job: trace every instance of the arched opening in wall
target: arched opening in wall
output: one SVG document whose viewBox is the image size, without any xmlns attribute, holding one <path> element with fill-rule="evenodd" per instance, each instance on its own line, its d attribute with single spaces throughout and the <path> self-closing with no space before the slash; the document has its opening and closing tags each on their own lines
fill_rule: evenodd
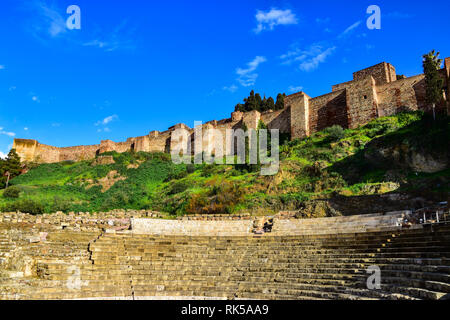
<svg viewBox="0 0 450 320">
<path fill-rule="evenodd" d="M 100 149 L 98 149 L 97 151 L 96 149 L 95 156 L 96 157 L 98 157 L 100 154 Z"/>
<path fill-rule="evenodd" d="M 133 152 L 137 151 L 136 150 L 135 147 L 135 143 L 132 143 L 130 147 L 130 151 Z"/>
</svg>

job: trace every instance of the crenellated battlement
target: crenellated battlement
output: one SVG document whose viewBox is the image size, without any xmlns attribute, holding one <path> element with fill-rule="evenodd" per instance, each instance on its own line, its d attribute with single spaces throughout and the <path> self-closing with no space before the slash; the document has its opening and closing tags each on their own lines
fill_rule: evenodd
<svg viewBox="0 0 450 320">
<path fill-rule="evenodd" d="M 392 115 L 403 110 L 420 110 L 429 111 L 430 107 L 426 102 L 426 91 L 425 78 L 424 74 L 411 77 L 398 77 L 394 66 L 389 63 L 383 62 L 353 73 L 353 80 L 345 82 L 332 86 L 332 92 L 313 98 L 302 92 L 285 97 L 285 109 L 261 113 L 257 111 L 243 112 L 236 111 L 227 119 L 209 121 L 202 126 L 203 130 L 218 129 L 224 138 L 226 130 L 241 128 L 245 126 L 249 129 L 256 129 L 260 120 L 264 122 L 270 129 L 278 129 L 282 133 L 290 134 L 292 139 L 301 138 L 334 125 L 339 125 L 344 128 L 355 128 L 379 117 Z M 35 140 L 15 139 L 13 145 L 23 162 L 53 163 L 68 160 L 77 161 L 91 159 L 102 153 L 113 151 L 121 153 L 128 151 L 163 152 L 170 153 L 177 141 L 173 141 L 172 135 L 175 130 L 182 129 L 187 135 L 182 142 L 188 144 L 192 140 L 195 130 L 182 123 L 172 126 L 165 132 L 152 131 L 146 136 L 128 138 L 125 142 L 114 142 L 106 139 L 97 145 L 82 146 L 59 148 L 42 144 Z M 444 67 L 441 72 L 445 84 L 442 102 L 437 106 L 438 110 L 450 110 L 450 58 L 446 58 Z M 215 144 L 217 137 L 211 135 L 204 139 L 203 146 L 204 150 L 211 150 L 209 144 Z M 190 150 L 185 145 L 182 150 Z"/>
</svg>

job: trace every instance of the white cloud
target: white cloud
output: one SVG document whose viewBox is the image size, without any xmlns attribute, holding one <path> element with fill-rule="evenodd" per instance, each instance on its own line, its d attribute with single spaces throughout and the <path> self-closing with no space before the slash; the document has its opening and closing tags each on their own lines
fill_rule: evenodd
<svg viewBox="0 0 450 320">
<path fill-rule="evenodd" d="M 59 127 L 62 125 L 59 123 L 52 123 L 51 126 L 54 127 Z"/>
<path fill-rule="evenodd" d="M 300 69 L 307 72 L 312 71 L 318 68 L 319 64 L 325 62 L 326 58 L 332 54 L 335 51 L 336 47 L 331 47 L 322 51 L 316 55 L 309 58 L 304 61 L 300 64 Z"/>
<path fill-rule="evenodd" d="M 291 64 L 293 61 L 301 59 L 299 57 L 303 56 L 302 50 L 298 48 L 295 49 L 290 51 L 289 51 L 285 54 L 281 55 L 280 58 L 281 59 L 283 60 L 282 64 Z"/>
<path fill-rule="evenodd" d="M 101 128 L 97 129 L 97 132 L 100 132 L 98 133 L 103 132 L 111 132 L 110 128 L 106 127 L 105 128 Z"/>
<path fill-rule="evenodd" d="M 105 125 L 109 123 L 118 118 L 118 116 L 117 115 L 114 115 L 110 116 L 106 118 L 103 120 L 103 124 Z"/>
<path fill-rule="evenodd" d="M 26 8 L 31 11 L 36 18 L 31 20 L 28 30 L 37 39 L 45 43 L 47 42 L 48 38 L 55 39 L 63 39 L 74 45 L 98 48 L 107 51 L 114 51 L 118 49 L 135 49 L 135 38 L 134 33 L 135 29 L 125 29 L 127 21 L 123 20 L 120 24 L 110 31 L 98 30 L 88 33 L 92 40 L 88 41 L 86 38 L 82 39 L 80 34 L 72 31 L 69 32 L 66 25 L 66 21 L 68 17 L 65 7 L 58 7 L 53 3 L 57 2 L 53 0 L 51 5 L 42 0 L 30 0 L 30 5 Z M 80 37 L 73 36 L 78 34 Z"/>
<path fill-rule="evenodd" d="M 350 26 L 339 35 L 339 38 L 345 37 L 347 35 L 357 28 L 362 22 L 360 21 L 358 21 L 356 22 Z"/>
<path fill-rule="evenodd" d="M 0 127 L 0 134 L 2 135 L 6 135 L 10 137 L 14 137 L 16 134 L 14 132 L 10 132 L 4 131 L 4 128 L 2 127 Z"/>
<path fill-rule="evenodd" d="M 243 69 L 244 68 L 237 68 L 235 73 L 239 76 L 237 80 L 241 85 L 246 87 L 254 85 L 258 76 L 258 74 L 254 73 L 260 64 L 266 62 L 267 60 L 265 57 L 261 56 L 256 56 L 253 60 L 248 63 L 247 64 L 247 68 Z"/>
<path fill-rule="evenodd" d="M 300 63 L 299 66 L 300 70 L 305 71 L 312 71 L 318 68 L 321 63 L 325 62 L 326 58 L 332 54 L 336 50 L 336 46 L 326 46 L 318 43 L 311 45 L 308 49 L 304 50 L 297 48 L 279 57 L 283 60 L 282 63 L 285 64 Z"/>
<path fill-rule="evenodd" d="M 32 101 L 39 103 L 40 103 L 40 101 L 39 97 L 35 96 L 32 96 L 31 100 L 32 98 Z"/>
<path fill-rule="evenodd" d="M 0 65 L 0 70 L 6 69 L 5 68 L 5 66 L 4 65 Z"/>
<path fill-rule="evenodd" d="M 65 10 L 57 8 L 53 6 L 51 7 L 44 2 L 45 1 L 36 0 L 31 3 L 32 7 L 30 8 L 40 17 L 34 23 L 33 27 L 33 31 L 37 33 L 49 35 L 53 38 L 57 37 L 67 32 L 66 25 L 66 18 L 60 13 L 65 13 Z"/>
<path fill-rule="evenodd" d="M 10 88 L 9 86 L 9 91 L 13 91 L 17 89 L 17 87 L 15 86 L 11 86 Z"/>
<path fill-rule="evenodd" d="M 264 30 L 273 30 L 275 26 L 280 25 L 291 25 L 299 23 L 294 13 L 289 9 L 285 10 L 281 10 L 273 8 L 271 10 L 266 12 L 259 10 L 257 10 L 255 17 L 257 21 L 257 26 L 253 31 L 258 34 Z"/>
<path fill-rule="evenodd" d="M 1 151 L 0 152 L 0 157 L 1 159 L 5 159 L 7 156 L 7 154 L 6 154 Z"/>
<path fill-rule="evenodd" d="M 95 122 L 95 126 L 104 125 L 104 126 L 112 122 L 113 121 L 118 119 L 118 116 L 116 115 L 112 115 L 107 117 L 102 120 L 101 120 L 96 123 Z M 107 129 L 106 127 L 105 129 Z"/>
<path fill-rule="evenodd" d="M 257 67 L 262 63 L 267 61 L 267 59 L 265 57 L 261 56 L 256 56 L 255 59 L 248 63 L 246 69 L 238 68 L 236 72 L 239 75 L 246 75 L 256 70 Z"/>
<path fill-rule="evenodd" d="M 99 40 L 95 40 L 82 44 L 85 46 L 92 46 L 100 48 L 103 48 L 107 46 L 107 43 L 105 42 L 103 42 Z"/>
<path fill-rule="evenodd" d="M 327 41 L 314 43 L 305 49 L 298 46 L 298 44 L 294 44 L 293 49 L 280 56 L 281 64 L 290 65 L 294 63 L 299 63 L 299 69 L 306 72 L 315 70 L 331 56 L 342 43 L 348 35 L 349 36 L 361 25 L 362 21 L 358 21 L 348 27 L 334 39 Z M 327 19 L 319 19 L 315 19 L 317 23 L 327 22 Z M 367 36 L 364 32 L 361 34 L 356 36 L 359 38 L 363 38 Z M 367 49 L 371 49 L 371 46 L 367 46 Z"/>
<path fill-rule="evenodd" d="M 232 84 L 231 86 L 225 86 L 224 85 L 223 90 L 232 92 L 233 93 L 237 91 L 238 87 L 236 85 Z"/>
<path fill-rule="evenodd" d="M 94 47 L 109 52 L 115 51 L 119 49 L 135 49 L 135 45 L 132 39 L 134 38 L 133 34 L 135 30 L 124 30 L 127 24 L 127 20 L 124 20 L 110 33 L 105 36 L 103 31 L 101 37 L 84 43 L 81 45 L 88 47 Z"/>
<path fill-rule="evenodd" d="M 289 92 L 293 92 L 293 93 L 302 91 L 303 89 L 303 87 L 301 86 L 291 86 L 288 88 Z"/>
</svg>

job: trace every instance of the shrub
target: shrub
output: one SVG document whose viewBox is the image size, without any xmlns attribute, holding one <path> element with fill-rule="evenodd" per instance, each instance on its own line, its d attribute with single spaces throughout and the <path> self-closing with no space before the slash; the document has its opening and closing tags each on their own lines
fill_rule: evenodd
<svg viewBox="0 0 450 320">
<path fill-rule="evenodd" d="M 181 171 L 171 170 L 168 174 L 167 179 L 166 177 L 165 182 L 171 181 L 172 180 L 176 180 L 185 178 L 188 174 L 188 172 L 186 171 Z"/>
<path fill-rule="evenodd" d="M 186 170 L 188 174 L 191 174 L 195 172 L 195 165 L 191 164 L 189 164 L 186 166 Z"/>
<path fill-rule="evenodd" d="M 9 212 L 18 211 L 34 215 L 43 214 L 44 212 L 44 208 L 43 204 L 37 201 L 29 199 L 25 199 L 21 200 L 5 206 L 4 211 L 11 211 Z"/>
<path fill-rule="evenodd" d="M 201 176 L 204 177 L 208 177 L 215 173 L 215 166 L 212 164 L 208 164 L 204 166 L 203 165 Z"/>
<path fill-rule="evenodd" d="M 424 116 L 424 112 L 422 111 L 414 111 L 412 112 L 402 112 L 395 115 L 400 126 L 401 127 L 407 126 L 408 125 L 416 121 L 417 121 L 421 120 Z"/>
<path fill-rule="evenodd" d="M 186 208 L 186 212 L 189 214 L 207 214 L 211 213 L 209 209 L 210 209 L 208 205 L 209 204 L 209 200 L 206 194 L 194 194 L 189 201 Z"/>
<path fill-rule="evenodd" d="M 55 196 L 53 200 L 52 206 L 51 209 L 52 212 L 56 212 L 60 211 L 65 212 L 69 211 L 71 206 L 71 202 L 58 196 Z"/>
<path fill-rule="evenodd" d="M 19 198 L 20 193 L 21 191 L 19 187 L 15 186 L 11 186 L 5 190 L 3 194 L 3 197 L 8 198 L 15 199 Z"/>
<path fill-rule="evenodd" d="M 342 139 L 345 137 L 345 133 L 344 129 L 340 126 L 338 125 L 334 125 L 334 126 L 327 128 L 324 131 L 329 137 L 332 141 L 337 141 Z"/>
<path fill-rule="evenodd" d="M 186 207 L 186 212 L 189 214 L 203 214 L 232 213 L 234 207 L 243 200 L 243 190 L 236 184 L 224 181 L 217 185 L 212 186 L 208 193 L 194 194 L 191 198 Z"/>
<path fill-rule="evenodd" d="M 180 181 L 173 184 L 170 189 L 169 194 L 172 195 L 176 194 L 181 193 L 187 190 L 189 187 L 188 183 L 183 181 Z"/>
</svg>

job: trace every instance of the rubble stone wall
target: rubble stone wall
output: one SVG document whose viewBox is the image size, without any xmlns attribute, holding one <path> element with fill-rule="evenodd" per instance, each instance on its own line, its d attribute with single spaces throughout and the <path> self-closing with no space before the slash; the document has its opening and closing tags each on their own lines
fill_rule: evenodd
<svg viewBox="0 0 450 320">
<path fill-rule="evenodd" d="M 270 129 L 279 129 L 281 133 L 290 133 L 291 139 L 302 138 L 308 136 L 329 126 L 337 125 L 347 128 L 355 128 L 381 116 L 388 116 L 404 110 L 419 110 L 430 111 L 430 106 L 425 102 L 426 87 L 423 74 L 397 80 L 396 70 L 391 64 L 383 62 L 374 66 L 353 73 L 353 80 L 334 85 L 331 93 L 312 98 L 302 92 L 285 97 L 285 109 L 261 113 L 257 111 L 243 112 L 233 112 L 230 119 L 214 120 L 207 123 L 205 128 L 218 129 L 222 134 L 208 137 L 203 145 L 203 150 L 213 150 L 219 138 L 225 140 L 222 144 L 226 150 L 231 150 L 231 141 L 226 141 L 226 130 L 242 128 L 244 124 L 250 129 L 256 129 L 260 120 L 264 122 Z M 129 150 L 151 152 L 165 152 L 170 153 L 175 150 L 189 150 L 193 153 L 192 143 L 194 130 L 183 124 L 177 124 L 164 132 L 152 131 L 149 135 L 138 137 L 129 138 L 124 142 L 114 142 L 110 140 L 101 141 L 100 145 L 82 146 L 63 148 L 54 147 L 42 144 L 35 140 L 15 139 L 13 147 L 18 153 L 22 161 L 34 161 L 42 163 L 50 163 L 68 160 L 84 160 L 93 158 L 102 153 L 111 151 L 124 152 Z M 441 71 L 446 90 L 443 101 L 437 107 L 450 113 L 450 58 L 446 58 L 444 67 Z M 173 137 L 175 129 L 185 129 L 185 136 Z"/>
</svg>

